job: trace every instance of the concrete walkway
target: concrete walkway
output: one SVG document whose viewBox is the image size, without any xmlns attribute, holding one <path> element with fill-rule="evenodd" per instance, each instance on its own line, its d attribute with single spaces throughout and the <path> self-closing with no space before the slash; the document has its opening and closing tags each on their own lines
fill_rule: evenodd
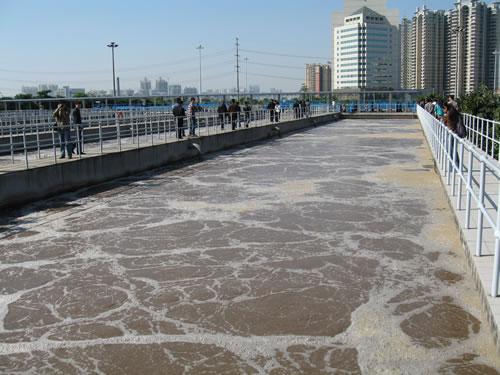
<svg viewBox="0 0 500 375">
<path fill-rule="evenodd" d="M 483 301 L 483 307 L 487 314 L 491 328 L 498 346 L 500 348 L 500 339 L 498 329 L 500 321 L 500 297 L 491 295 L 493 275 L 493 261 L 495 250 L 495 230 L 491 223 L 496 223 L 497 217 L 497 207 L 499 199 L 500 176 L 486 166 L 485 173 L 485 205 L 490 220 L 483 216 L 484 229 L 482 235 L 482 241 L 478 240 L 479 233 L 478 229 L 479 211 L 476 201 L 471 198 L 471 206 L 469 227 L 467 227 L 466 207 L 467 203 L 467 191 L 466 187 L 468 176 L 468 167 L 472 164 L 472 183 L 474 195 L 479 196 L 480 182 L 480 163 L 478 159 L 470 156 L 470 152 L 464 152 L 462 177 L 449 166 L 451 173 L 441 173 L 441 179 L 442 185 L 446 192 L 450 206 L 454 213 L 468 260 L 470 268 Z M 493 163 L 499 163 L 491 159 Z"/>
</svg>

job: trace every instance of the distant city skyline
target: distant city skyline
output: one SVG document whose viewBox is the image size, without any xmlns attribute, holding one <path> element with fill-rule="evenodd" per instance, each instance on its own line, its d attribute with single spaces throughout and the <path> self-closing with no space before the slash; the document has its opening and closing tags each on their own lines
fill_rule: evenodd
<svg viewBox="0 0 500 375">
<path fill-rule="evenodd" d="M 120 79 L 121 91 L 140 90 L 140 82 L 145 76 L 153 82 L 160 77 L 170 83 L 190 87 L 199 87 L 199 63 L 197 46 L 203 44 L 202 59 L 203 83 L 204 90 L 231 89 L 236 86 L 235 37 L 239 36 L 241 45 L 241 90 L 245 87 L 245 77 L 248 72 L 248 85 L 259 85 L 262 92 L 277 88 L 287 91 L 298 91 L 304 82 L 304 69 L 306 64 L 325 64 L 331 61 L 331 13 L 342 9 L 343 3 L 337 1 L 311 0 L 290 5 L 289 1 L 279 0 L 271 2 L 255 0 L 251 7 L 228 0 L 216 0 L 209 2 L 193 0 L 182 3 L 154 0 L 137 7 L 126 1 L 77 0 L 69 2 L 61 0 L 0 0 L 0 39 L 2 51 L 0 66 L 0 94 L 13 95 L 21 92 L 22 86 L 37 86 L 41 84 L 56 84 L 60 87 L 83 88 L 87 90 L 112 90 L 111 51 L 105 46 L 113 40 L 120 45 L 116 50 L 116 74 Z M 411 17 L 417 8 L 424 5 L 432 9 L 452 9 L 454 0 L 440 1 L 388 0 L 388 8 L 398 8 L 401 16 Z M 186 22 L 187 11 L 190 19 Z"/>
</svg>

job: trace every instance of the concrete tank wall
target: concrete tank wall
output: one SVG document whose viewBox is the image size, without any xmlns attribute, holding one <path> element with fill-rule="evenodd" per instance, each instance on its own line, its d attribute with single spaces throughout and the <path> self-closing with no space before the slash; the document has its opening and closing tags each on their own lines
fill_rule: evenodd
<svg viewBox="0 0 500 375">
<path fill-rule="evenodd" d="M 194 139 L 117 152 L 80 159 L 67 163 L 56 164 L 37 168 L 0 174 L 0 207 L 13 207 L 44 198 L 126 176 L 157 168 L 172 163 L 193 158 L 199 156 L 199 152 L 192 144 L 196 143 L 203 154 L 214 152 L 248 143 L 278 136 L 316 125 L 325 124 L 339 119 L 339 114 L 329 114 L 321 116 L 285 122 L 259 127 L 238 130 L 233 132 L 199 137 Z"/>
</svg>

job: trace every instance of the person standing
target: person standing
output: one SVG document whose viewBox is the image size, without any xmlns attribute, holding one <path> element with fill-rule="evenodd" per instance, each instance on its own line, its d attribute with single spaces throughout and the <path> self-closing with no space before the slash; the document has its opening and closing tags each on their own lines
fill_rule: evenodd
<svg viewBox="0 0 500 375">
<path fill-rule="evenodd" d="M 245 118 L 245 127 L 248 128 L 251 121 L 251 114 L 252 108 L 247 100 L 243 109 Z"/>
<path fill-rule="evenodd" d="M 310 102 L 308 99 L 305 103 L 305 113 L 307 118 L 311 117 L 311 107 Z"/>
<path fill-rule="evenodd" d="M 459 111 L 450 103 L 446 103 L 444 106 L 444 121 L 448 129 L 450 130 L 460 138 L 465 138 L 465 131 Z M 453 150 L 455 150 L 455 165 L 459 168 L 460 162 L 458 151 L 458 143 L 455 138 L 450 136 L 449 139 L 449 145 L 448 150 L 450 158 L 453 158 Z"/>
<path fill-rule="evenodd" d="M 442 105 L 442 103 L 438 101 L 434 101 L 436 102 L 433 102 L 434 108 L 434 115 L 439 121 L 443 122 L 444 118 L 444 111 Z"/>
<path fill-rule="evenodd" d="M 75 127 L 76 134 L 77 140 L 77 153 L 80 155 L 86 154 L 83 151 L 83 128 L 81 115 L 80 108 L 80 104 L 76 103 L 74 109 L 72 113 L 72 121 Z"/>
<path fill-rule="evenodd" d="M 425 110 L 429 113 L 433 115 L 434 113 L 434 105 L 432 100 L 431 99 L 427 99 L 427 101 L 424 107 Z"/>
<path fill-rule="evenodd" d="M 223 101 L 217 109 L 219 120 L 220 125 L 221 123 L 221 130 L 224 130 L 224 128 L 226 121 L 228 109 L 225 102 Z"/>
<path fill-rule="evenodd" d="M 298 100 L 296 99 L 293 104 L 293 106 L 294 118 L 297 119 L 299 118 L 300 105 Z"/>
<path fill-rule="evenodd" d="M 192 97 L 188 106 L 187 111 L 187 115 L 189 123 L 190 128 L 189 126 L 190 132 L 189 130 L 189 135 L 193 137 L 196 136 L 196 128 L 197 124 L 196 113 L 197 109 L 196 102 L 196 98 Z"/>
<path fill-rule="evenodd" d="M 267 108 L 269 112 L 270 118 L 270 122 L 273 123 L 275 118 L 275 107 L 276 105 L 274 99 L 271 99 L 271 100 L 268 105 Z"/>
<path fill-rule="evenodd" d="M 281 111 L 281 106 L 279 102 L 276 102 L 274 110 L 275 110 L 275 122 L 279 122 L 280 121 Z"/>
<path fill-rule="evenodd" d="M 178 140 L 183 139 L 184 133 L 184 119 L 186 116 L 186 112 L 183 106 L 183 103 L 181 98 L 180 97 L 176 99 L 176 103 L 173 108 L 172 111 L 174 116 L 175 124 L 177 132 L 177 136 Z"/>
<path fill-rule="evenodd" d="M 454 95 L 449 95 L 448 98 L 448 104 L 452 105 L 455 109 L 456 110 L 458 111 L 459 110 L 458 106 L 459 107 Z"/>
<path fill-rule="evenodd" d="M 239 119 L 239 117 L 241 110 L 240 106 L 238 104 L 235 99 L 231 99 L 231 105 L 229 106 L 228 111 L 230 116 L 232 128 L 232 130 L 236 130 L 237 123 Z"/>
<path fill-rule="evenodd" d="M 72 158 L 72 149 L 70 127 L 70 113 L 65 103 L 59 103 L 57 109 L 53 112 L 53 116 L 56 121 L 56 127 L 59 137 L 60 145 L 61 159 L 65 158 L 66 151 L 67 151 L 69 160 Z"/>
</svg>

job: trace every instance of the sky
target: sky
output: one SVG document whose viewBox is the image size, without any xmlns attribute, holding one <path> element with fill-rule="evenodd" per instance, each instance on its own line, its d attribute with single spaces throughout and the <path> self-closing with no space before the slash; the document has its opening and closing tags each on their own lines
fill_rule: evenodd
<svg viewBox="0 0 500 375">
<path fill-rule="evenodd" d="M 241 60 L 240 86 L 242 90 L 248 85 L 259 85 L 264 92 L 276 87 L 285 91 L 298 91 L 304 79 L 304 63 L 327 63 L 331 58 L 331 13 L 343 8 L 343 1 L 339 0 L 195 0 L 174 1 L 170 0 L 0 0 L 0 96 L 13 95 L 21 91 L 21 86 L 36 86 L 41 83 L 52 83 L 79 88 L 108 90 L 112 88 L 111 50 L 105 46 L 113 40 L 120 45 L 115 51 L 116 75 L 120 77 L 122 89 L 139 89 L 139 81 L 145 76 L 154 82 L 160 75 L 171 84 L 199 87 L 199 58 L 197 46 L 202 45 L 202 75 L 203 89 L 217 89 L 236 87 L 235 37 L 239 37 Z M 432 9 L 450 9 L 454 0 L 388 0 L 389 8 L 399 8 L 401 16 L 411 16 L 417 7 L 424 5 Z"/>
</svg>

